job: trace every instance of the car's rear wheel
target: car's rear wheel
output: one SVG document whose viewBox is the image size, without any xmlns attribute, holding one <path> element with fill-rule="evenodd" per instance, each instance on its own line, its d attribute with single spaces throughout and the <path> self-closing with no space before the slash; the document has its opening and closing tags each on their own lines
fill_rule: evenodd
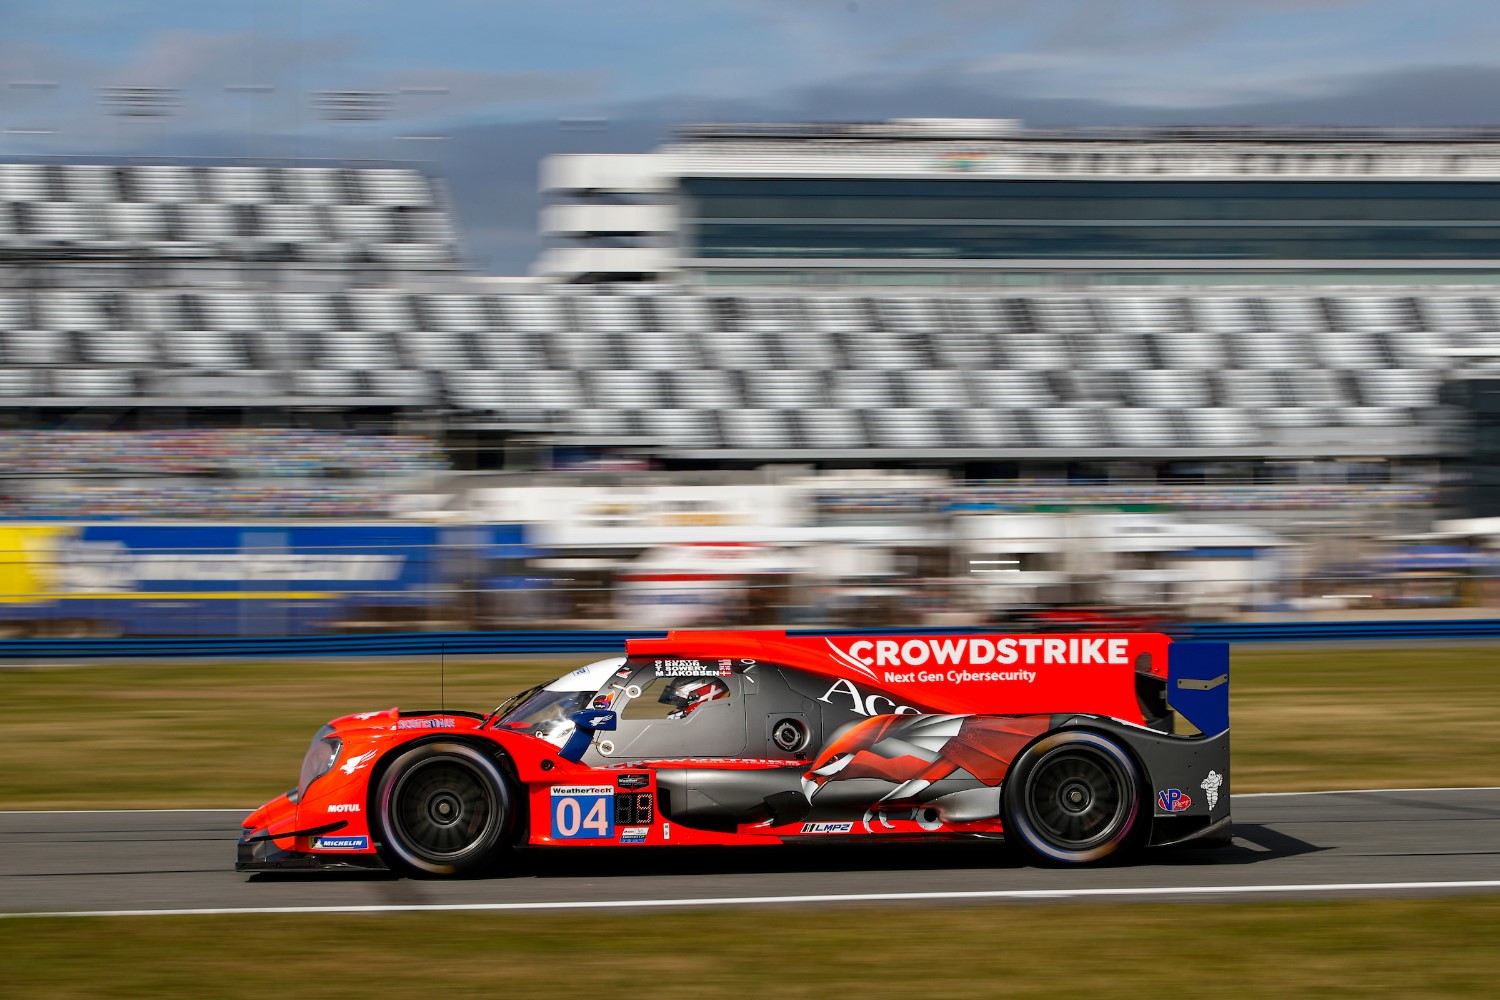
<svg viewBox="0 0 1500 1000">
<path fill-rule="evenodd" d="M 1128 752 L 1104 735 L 1085 731 L 1063 731 L 1047 736 L 1029 748 L 1008 772 L 1003 790 L 1005 836 L 1034 860 L 1055 864 L 1086 864 L 1100 861 L 1134 845 L 1142 820 L 1141 773 Z"/>
<path fill-rule="evenodd" d="M 375 798 L 384 855 L 393 868 L 418 875 L 461 877 L 491 872 L 502 849 L 513 811 L 507 782 L 494 760 L 478 749 L 461 743 L 437 743 L 421 745 L 399 756 L 382 775 Z"/>
</svg>

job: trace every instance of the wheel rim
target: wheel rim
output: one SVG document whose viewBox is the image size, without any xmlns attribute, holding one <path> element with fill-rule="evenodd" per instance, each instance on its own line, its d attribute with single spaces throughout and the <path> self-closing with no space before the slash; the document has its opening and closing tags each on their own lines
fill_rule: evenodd
<svg viewBox="0 0 1500 1000">
<path fill-rule="evenodd" d="M 392 817 L 397 835 L 410 852 L 425 861 L 440 865 L 458 859 L 483 842 L 499 810 L 490 785 L 466 763 L 451 757 L 439 757 L 419 763 L 401 776 L 392 792 Z"/>
<path fill-rule="evenodd" d="M 1036 763 L 1026 781 L 1027 810 L 1038 833 L 1057 847 L 1073 851 L 1082 851 L 1108 842 L 1128 819 L 1132 800 L 1129 780 L 1117 761 L 1089 747 L 1068 747 L 1052 751 Z"/>
</svg>

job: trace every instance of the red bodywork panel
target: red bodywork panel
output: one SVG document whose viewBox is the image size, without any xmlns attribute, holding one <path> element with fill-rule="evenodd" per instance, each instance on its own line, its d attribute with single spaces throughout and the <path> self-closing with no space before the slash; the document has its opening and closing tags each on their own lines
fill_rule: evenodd
<svg viewBox="0 0 1500 1000">
<path fill-rule="evenodd" d="M 1155 676 L 1166 678 L 1168 637 L 1158 633 L 1117 633 L 1063 636 L 987 634 L 907 637 L 876 636 L 788 637 L 784 632 L 736 631 L 712 632 L 673 632 L 665 639 L 627 641 L 629 656 L 750 658 L 801 669 L 850 682 L 859 688 L 874 687 L 900 699 L 895 706 L 881 706 L 883 711 L 898 711 L 902 707 L 921 712 L 990 714 L 1081 713 L 1105 715 L 1135 723 L 1143 722 L 1135 688 L 1137 662 Z"/>
</svg>

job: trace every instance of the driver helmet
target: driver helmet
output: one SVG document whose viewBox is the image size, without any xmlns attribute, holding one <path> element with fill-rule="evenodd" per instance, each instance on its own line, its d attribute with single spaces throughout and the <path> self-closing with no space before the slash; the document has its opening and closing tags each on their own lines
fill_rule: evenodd
<svg viewBox="0 0 1500 1000">
<path fill-rule="evenodd" d="M 723 680 L 716 677 L 684 677 L 674 680 L 668 684 L 658 699 L 660 703 L 673 706 L 674 710 L 667 718 L 682 718 L 708 702 L 730 696 L 728 686 Z"/>
</svg>

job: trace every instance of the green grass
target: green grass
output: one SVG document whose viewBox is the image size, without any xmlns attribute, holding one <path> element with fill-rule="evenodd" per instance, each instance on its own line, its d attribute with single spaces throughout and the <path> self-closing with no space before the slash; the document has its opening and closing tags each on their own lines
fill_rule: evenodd
<svg viewBox="0 0 1500 1000">
<path fill-rule="evenodd" d="M 320 997 L 429 996 L 454 988 L 475 996 L 595 996 L 824 998 L 841 987 L 860 997 L 1006 998 L 1228 996 L 1241 1000 L 1295 996 L 1368 997 L 1493 996 L 1500 963 L 1492 944 L 1500 933 L 1500 899 L 1465 897 L 1445 900 L 986 908 L 826 910 L 814 912 L 718 911 L 597 917 L 452 913 L 427 915 L 5 920 L 0 926 L 0 962 L 8 995 L 62 997 L 211 996 L 224 998 L 307 995 Z"/>
<path fill-rule="evenodd" d="M 0 669 L 0 808 L 251 806 L 293 785 L 300 756 L 315 729 L 331 717 L 368 709 L 437 707 L 438 685 L 435 664 L 406 662 L 275 661 L 251 664 L 170 663 Z M 1500 645 L 1433 649 L 1235 650 L 1233 663 L 1234 790 L 1238 791 L 1407 786 L 1500 785 Z M 551 661 L 450 662 L 447 667 L 447 705 L 486 711 L 508 694 L 591 659 L 586 655 Z"/>
</svg>

